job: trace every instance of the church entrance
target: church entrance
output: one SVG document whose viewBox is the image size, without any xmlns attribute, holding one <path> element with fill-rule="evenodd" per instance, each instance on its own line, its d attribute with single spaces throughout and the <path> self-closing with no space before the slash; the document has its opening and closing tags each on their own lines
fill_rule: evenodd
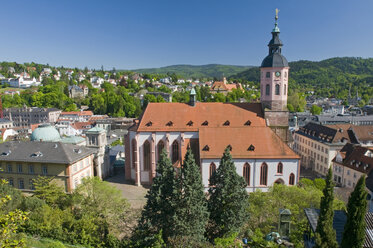
<svg viewBox="0 0 373 248">
<path fill-rule="evenodd" d="M 284 181 L 281 179 L 279 179 L 275 181 L 275 184 L 284 184 Z"/>
</svg>

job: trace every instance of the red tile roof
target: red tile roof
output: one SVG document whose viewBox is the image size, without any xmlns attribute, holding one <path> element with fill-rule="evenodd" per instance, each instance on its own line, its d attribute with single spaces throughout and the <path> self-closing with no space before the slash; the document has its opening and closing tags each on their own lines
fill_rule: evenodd
<svg viewBox="0 0 373 248">
<path fill-rule="evenodd" d="M 276 159 L 299 159 L 299 156 L 288 147 L 269 127 L 263 126 L 251 126 L 249 127 L 234 127 L 226 128 L 222 127 L 216 128 L 199 128 L 199 134 L 200 154 L 201 158 L 212 158 L 221 157 L 225 149 L 229 144 L 232 148 L 231 153 L 233 158 L 250 158 L 257 159 L 255 158 Z"/>
<path fill-rule="evenodd" d="M 72 111 L 68 112 L 61 112 L 60 116 L 63 115 L 61 116 L 66 115 L 72 115 L 87 116 L 92 116 L 93 114 L 93 112 L 91 111 Z"/>
<path fill-rule="evenodd" d="M 205 123 L 209 127 L 244 127 L 249 125 L 253 127 L 264 127 L 266 126 L 260 103 L 203 103 L 197 102 L 194 107 L 184 103 L 149 103 L 142 116 L 138 124 L 132 127 L 131 130 L 144 131 L 197 131 Z M 229 126 L 223 125 L 229 120 Z"/>
<path fill-rule="evenodd" d="M 78 130 L 90 129 L 92 126 L 94 122 L 75 122 L 75 123 L 71 125 L 74 128 Z"/>
</svg>

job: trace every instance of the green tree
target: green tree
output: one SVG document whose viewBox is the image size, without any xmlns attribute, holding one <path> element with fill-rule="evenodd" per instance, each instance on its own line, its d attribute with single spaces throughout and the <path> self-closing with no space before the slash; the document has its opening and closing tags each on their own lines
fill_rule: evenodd
<svg viewBox="0 0 373 248">
<path fill-rule="evenodd" d="M 316 105 L 312 105 L 311 110 L 310 108 L 310 112 L 313 114 L 311 115 L 320 115 L 322 111 L 322 107 L 320 107 Z"/>
<path fill-rule="evenodd" d="M 157 176 L 153 180 L 151 187 L 146 196 L 147 202 L 142 212 L 138 225 L 132 238 L 134 247 L 152 247 L 155 243 L 159 241 L 159 233 L 162 233 L 162 239 L 166 241 L 174 235 L 174 227 L 177 199 L 177 186 L 176 173 L 171 161 L 168 157 L 166 150 L 164 149 L 161 154 L 156 168 Z"/>
<path fill-rule="evenodd" d="M 175 228 L 176 236 L 182 236 L 187 237 L 191 240 L 200 241 L 204 240 L 205 229 L 208 219 L 207 201 L 206 200 L 199 166 L 196 163 L 191 149 L 189 146 L 178 177 L 178 201 L 176 213 L 176 221 Z"/>
<path fill-rule="evenodd" d="M 333 208 L 334 192 L 334 185 L 332 177 L 332 170 L 330 167 L 329 169 L 326 181 L 326 185 L 323 191 L 323 196 L 320 203 L 320 212 L 317 224 L 316 231 L 316 243 L 315 248 L 337 248 L 338 244 L 336 240 L 336 233 L 333 227 L 333 222 L 334 212 Z"/>
<path fill-rule="evenodd" d="M 3 194 L 3 191 L 0 195 L 0 248 L 17 247 L 25 247 L 25 240 L 17 235 L 17 232 L 21 225 L 26 221 L 27 217 L 27 213 L 24 212 L 18 209 L 11 211 L 4 211 L 8 202 L 12 200 L 11 195 Z M 6 185 L 8 181 L 4 180 L 0 180 L 0 185 Z"/>
<path fill-rule="evenodd" d="M 123 227 L 122 227 L 126 222 L 126 218 L 128 214 L 129 208 L 129 204 L 125 198 L 123 198 L 121 191 L 116 188 L 105 181 L 100 180 L 98 177 L 94 177 L 90 178 L 85 178 L 75 191 L 76 198 L 75 203 L 80 213 L 86 215 L 91 216 L 95 218 L 103 218 L 107 222 L 110 232 L 113 233 L 120 231 Z"/>
<path fill-rule="evenodd" d="M 351 194 L 349 198 L 347 209 L 347 221 L 344 227 L 341 246 L 343 248 L 362 248 L 364 243 L 365 237 L 365 216 L 367 209 L 367 192 L 365 189 L 365 176 L 362 176 L 357 183 L 354 190 Z"/>
<path fill-rule="evenodd" d="M 68 199 L 67 195 L 62 187 L 57 185 L 53 180 L 52 182 L 53 178 L 43 177 L 39 176 L 39 177 L 33 180 L 34 185 L 35 189 L 34 192 L 34 196 L 45 201 L 48 204 L 55 207 L 60 206 L 58 207 L 63 207 L 66 203 L 67 197 Z"/>
<path fill-rule="evenodd" d="M 239 232 L 243 224 L 247 221 L 248 217 L 247 213 L 248 197 L 246 190 L 246 184 L 244 178 L 238 175 L 230 153 L 230 149 L 228 146 L 225 150 L 220 162 L 219 167 L 210 179 L 211 186 L 209 190 L 208 208 L 210 213 L 210 218 L 207 233 L 210 240 L 214 240 L 215 238 L 224 237 L 235 232 Z"/>
</svg>

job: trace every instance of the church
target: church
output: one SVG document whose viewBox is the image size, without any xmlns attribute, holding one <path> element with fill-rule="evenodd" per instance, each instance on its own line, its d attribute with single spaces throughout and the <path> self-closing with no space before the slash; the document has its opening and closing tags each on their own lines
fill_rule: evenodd
<svg viewBox="0 0 373 248">
<path fill-rule="evenodd" d="M 137 185 L 150 185 L 156 174 L 156 165 L 161 151 L 165 148 L 175 168 L 180 167 L 188 146 L 190 146 L 200 167 L 203 183 L 206 189 L 209 187 L 209 178 L 219 166 L 220 159 L 226 147 L 229 147 L 238 174 L 245 178 L 247 192 L 253 192 L 259 189 L 265 192 L 272 185 L 276 183 L 288 185 L 295 185 L 299 182 L 300 166 L 299 157 L 286 145 L 289 139 L 287 101 L 289 69 L 288 63 L 281 50 L 283 45 L 279 37 L 280 32 L 276 17 L 275 27 L 272 31 L 272 38 L 268 44 L 269 54 L 264 59 L 261 65 L 260 85 L 261 91 L 261 103 L 235 103 L 197 102 L 194 88 L 190 93 L 190 103 L 149 103 L 141 116 L 130 129 L 125 138 L 125 176 L 127 180 L 132 181 Z"/>
</svg>

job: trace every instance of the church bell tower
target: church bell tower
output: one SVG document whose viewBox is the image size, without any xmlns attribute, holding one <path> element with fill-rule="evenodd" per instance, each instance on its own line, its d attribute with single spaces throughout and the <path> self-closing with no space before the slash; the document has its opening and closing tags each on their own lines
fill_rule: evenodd
<svg viewBox="0 0 373 248">
<path fill-rule="evenodd" d="M 267 124 L 275 133 L 281 137 L 284 142 L 289 142 L 288 119 L 289 114 L 287 108 L 288 83 L 289 71 L 288 61 L 282 54 L 282 48 L 283 44 L 279 37 L 280 31 L 278 24 L 278 9 L 276 9 L 275 26 L 272 31 L 272 38 L 268 45 L 269 49 L 269 53 L 264 59 L 259 70 L 261 71 L 260 76 L 261 102 L 264 114 Z"/>
</svg>

